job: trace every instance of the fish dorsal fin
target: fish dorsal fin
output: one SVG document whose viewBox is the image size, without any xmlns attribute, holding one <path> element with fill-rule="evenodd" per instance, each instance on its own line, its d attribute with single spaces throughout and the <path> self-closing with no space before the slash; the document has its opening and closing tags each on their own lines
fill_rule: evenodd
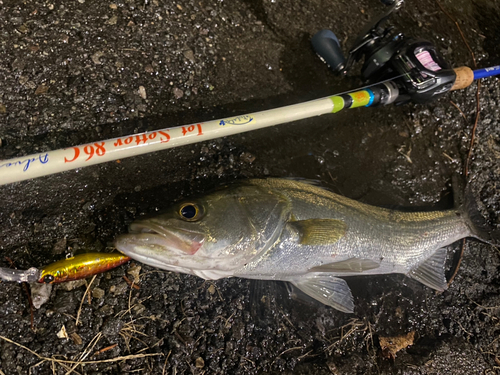
<svg viewBox="0 0 500 375">
<path fill-rule="evenodd" d="M 289 222 L 289 225 L 297 231 L 299 235 L 299 243 L 303 245 L 330 245 L 337 242 L 345 235 L 347 226 L 343 221 L 335 219 L 306 219 L 308 220 L 295 221 Z"/>
<path fill-rule="evenodd" d="M 353 297 L 351 292 L 345 280 L 335 277 L 331 274 L 325 273 L 310 273 L 289 279 L 290 282 L 306 294 L 324 304 L 346 313 L 353 313 L 354 308 Z"/>
<path fill-rule="evenodd" d="M 352 258 L 337 262 L 329 263 L 319 266 L 310 269 L 310 271 L 323 272 L 347 272 L 360 273 L 368 270 L 375 269 L 380 267 L 380 263 L 376 262 L 371 259 Z"/>
<path fill-rule="evenodd" d="M 414 269 L 409 272 L 407 276 L 408 276 L 420 282 L 429 287 L 439 291 L 443 291 L 447 289 L 447 282 L 445 276 L 445 264 L 447 253 L 446 248 L 440 248 L 430 257 Z"/>
</svg>

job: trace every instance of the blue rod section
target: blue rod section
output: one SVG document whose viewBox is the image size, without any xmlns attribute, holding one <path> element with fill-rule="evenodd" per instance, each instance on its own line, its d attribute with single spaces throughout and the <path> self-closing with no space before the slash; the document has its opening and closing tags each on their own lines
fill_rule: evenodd
<svg viewBox="0 0 500 375">
<path fill-rule="evenodd" d="M 478 69 L 473 71 L 474 75 L 474 80 L 475 80 L 492 76 L 499 75 L 500 75 L 500 65 L 496 65 L 498 66 L 494 66 L 482 69 Z"/>
</svg>

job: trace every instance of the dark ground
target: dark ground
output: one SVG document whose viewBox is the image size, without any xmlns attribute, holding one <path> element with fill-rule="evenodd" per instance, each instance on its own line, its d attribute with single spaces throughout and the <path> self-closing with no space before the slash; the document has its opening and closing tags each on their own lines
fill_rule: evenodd
<svg viewBox="0 0 500 375">
<path fill-rule="evenodd" d="M 83 303 L 78 327 L 74 323 L 86 287 L 55 287 L 48 302 L 35 312 L 32 330 L 28 297 L 20 284 L 0 284 L 0 335 L 25 346 L 45 357 L 78 361 L 88 348 L 85 360 L 113 359 L 119 356 L 154 353 L 161 355 L 75 367 L 73 373 L 232 374 L 292 373 L 297 374 L 493 374 L 500 368 L 500 280 L 498 248 L 468 240 L 461 267 L 450 289 L 441 295 L 400 275 L 349 279 L 355 298 L 355 315 L 347 315 L 327 307 L 290 300 L 283 285 L 230 279 L 209 283 L 197 278 L 141 267 L 140 290 L 131 289 L 122 277 L 132 268 L 129 264 L 97 277 L 93 283 L 91 304 Z M 3 0 L 0 12 L 0 158 L 9 158 L 143 131 L 250 112 L 325 96 L 362 85 L 355 76 L 341 79 L 331 74 L 310 49 L 309 39 L 318 29 L 331 28 L 348 46 L 368 19 L 383 9 L 379 1 L 265 0 L 92 1 Z M 6 255 L 20 268 L 49 264 L 71 252 L 102 251 L 136 217 L 162 209 L 177 200 L 239 178 L 273 176 L 321 179 L 332 190 L 367 203 L 395 207 L 450 207 L 449 178 L 464 167 L 476 106 L 476 84 L 430 105 L 358 109 L 226 138 L 0 187 L 0 266 L 9 266 Z M 472 189 L 491 225 L 500 226 L 500 130 L 498 126 L 500 91 L 497 78 L 483 80 L 480 93 L 481 114 L 471 164 Z M 454 66 L 474 65 L 455 25 L 433 0 L 409 0 L 393 20 L 400 31 L 431 40 Z M 442 6 L 459 24 L 481 67 L 500 63 L 500 1 L 442 1 Z M 74 366 L 56 364 L 0 339 L 0 368 L 4 374 L 65 374 Z M 378 338 L 415 332 L 414 345 L 397 353 L 394 361 L 383 357 Z M 55 337 L 64 324 L 70 339 Z M 143 86 L 148 97 L 144 100 L 137 91 Z M 465 119 L 451 101 L 463 111 Z"/>
</svg>

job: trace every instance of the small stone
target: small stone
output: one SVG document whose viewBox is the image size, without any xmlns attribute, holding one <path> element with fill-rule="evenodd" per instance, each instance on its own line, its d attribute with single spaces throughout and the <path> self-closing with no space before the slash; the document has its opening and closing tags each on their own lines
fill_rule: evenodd
<svg viewBox="0 0 500 375">
<path fill-rule="evenodd" d="M 25 85 L 29 80 L 30 79 L 26 76 L 20 76 L 19 78 L 19 82 L 21 85 Z"/>
<path fill-rule="evenodd" d="M 100 51 L 98 51 L 91 56 L 92 61 L 96 64 L 101 64 L 100 58 L 104 55 L 104 52 Z"/>
<path fill-rule="evenodd" d="M 146 64 L 145 70 L 146 72 L 151 74 L 152 73 L 154 72 L 154 69 L 152 65 L 148 64 L 147 66 Z"/>
<path fill-rule="evenodd" d="M 203 359 L 202 357 L 198 357 L 195 362 L 195 367 L 200 369 L 204 367 L 205 364 Z"/>
<path fill-rule="evenodd" d="M 184 94 L 183 90 L 179 89 L 180 88 L 175 87 L 173 90 L 174 95 L 176 99 L 178 99 L 182 98 Z"/>
<path fill-rule="evenodd" d="M 25 65 L 26 64 L 25 59 L 20 59 L 18 58 L 14 60 L 11 66 L 12 66 L 12 69 L 16 71 L 21 71 L 24 69 Z"/>
<path fill-rule="evenodd" d="M 115 295 L 120 295 L 124 294 L 127 290 L 128 289 L 128 285 L 126 282 L 122 282 L 115 286 L 113 293 Z M 110 290 L 111 292 L 111 287 Z"/>
<path fill-rule="evenodd" d="M 28 33 L 29 30 L 27 26 L 23 24 L 24 25 L 21 25 L 18 29 L 18 31 L 24 34 Z"/>
<path fill-rule="evenodd" d="M 118 20 L 118 17 L 116 16 L 114 16 L 110 18 L 106 23 L 106 24 L 111 25 L 116 25 Z"/>
<path fill-rule="evenodd" d="M 104 305 L 99 311 L 102 316 L 107 316 L 112 315 L 114 314 L 114 310 L 112 306 L 108 305 Z"/>
<path fill-rule="evenodd" d="M 105 291 L 102 289 L 97 287 L 92 290 L 92 297 L 99 299 L 103 298 L 105 294 Z"/>
<path fill-rule="evenodd" d="M 208 289 L 208 291 L 212 296 L 216 291 L 215 286 L 212 284 L 211 284 Z"/>
<path fill-rule="evenodd" d="M 61 339 L 69 339 L 69 337 L 66 330 L 65 326 L 63 325 L 58 333 L 57 332 L 57 337 Z"/>
<path fill-rule="evenodd" d="M 136 315 L 140 315 L 145 311 L 146 307 L 142 304 L 139 303 L 134 306 L 132 310 Z"/>
<path fill-rule="evenodd" d="M 114 3 L 113 3 L 109 5 L 110 8 L 114 10 L 116 10 L 118 8 L 116 4 Z"/>
<path fill-rule="evenodd" d="M 60 287 L 65 290 L 67 291 L 71 291 L 72 290 L 80 287 L 86 285 L 86 283 L 85 279 L 80 279 L 82 280 L 77 280 L 65 282 L 60 284 Z"/>
<path fill-rule="evenodd" d="M 82 345 L 83 343 L 83 341 L 81 337 L 75 332 L 74 332 L 70 334 L 70 337 L 76 345 Z"/>
<path fill-rule="evenodd" d="M 35 91 L 35 95 L 41 95 L 47 93 L 49 88 L 45 85 L 39 85 Z"/>
<path fill-rule="evenodd" d="M 30 283 L 31 294 L 33 306 L 38 309 L 49 300 L 51 294 L 52 288 L 52 284 L 48 284 L 35 282 L 36 283 Z"/>
<path fill-rule="evenodd" d="M 117 337 L 124 324 L 124 322 L 118 319 L 109 319 L 103 324 L 102 329 L 102 334 L 106 337 Z"/>
<path fill-rule="evenodd" d="M 141 97 L 141 98 L 145 100 L 147 97 L 146 90 L 144 86 L 139 86 L 139 91 L 138 89 L 139 94 Z"/>
<path fill-rule="evenodd" d="M 3 103 L 0 103 L 0 114 L 5 114 L 7 112 L 6 107 Z"/>
<path fill-rule="evenodd" d="M 138 284 L 140 280 L 140 276 L 141 266 L 136 264 L 132 264 L 129 268 L 128 267 L 127 274 L 132 276 L 133 278 L 133 282 L 136 284 Z"/>
<path fill-rule="evenodd" d="M 183 53 L 185 57 L 186 58 L 192 62 L 194 62 L 194 52 L 190 49 L 183 51 Z"/>
<path fill-rule="evenodd" d="M 384 337 L 380 336 L 379 341 L 382 351 L 382 356 L 385 358 L 394 360 L 396 356 L 396 353 L 405 348 L 409 346 L 413 345 L 415 336 L 415 331 L 412 331 L 407 334 L 393 337 Z"/>
</svg>

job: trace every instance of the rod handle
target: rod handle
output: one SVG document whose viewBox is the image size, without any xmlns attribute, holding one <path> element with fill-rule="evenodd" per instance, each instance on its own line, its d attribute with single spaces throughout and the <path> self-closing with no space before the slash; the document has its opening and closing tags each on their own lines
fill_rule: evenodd
<svg viewBox="0 0 500 375">
<path fill-rule="evenodd" d="M 456 68 L 454 70 L 456 74 L 456 79 L 453 86 L 452 85 L 451 91 L 465 88 L 471 85 L 474 80 L 474 73 L 472 69 L 468 67 L 464 66 Z"/>
</svg>

